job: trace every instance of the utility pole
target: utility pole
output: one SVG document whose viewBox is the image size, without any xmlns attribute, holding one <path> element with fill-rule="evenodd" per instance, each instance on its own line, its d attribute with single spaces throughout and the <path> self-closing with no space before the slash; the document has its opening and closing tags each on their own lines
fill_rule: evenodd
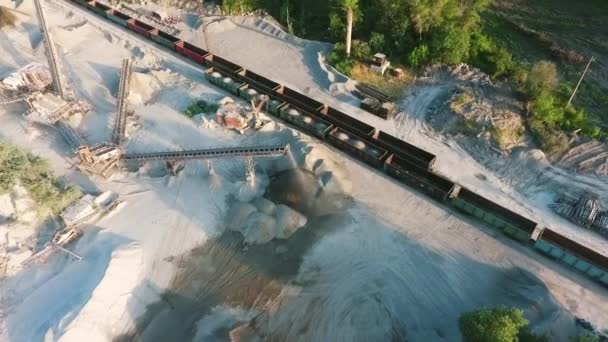
<svg viewBox="0 0 608 342">
<path fill-rule="evenodd" d="M 592 55 L 585 69 L 574 90 L 573 91 L 573 92 L 567 103 L 566 107 L 570 105 L 579 87 L 589 68 L 591 63 L 594 61 L 594 57 Z"/>
</svg>

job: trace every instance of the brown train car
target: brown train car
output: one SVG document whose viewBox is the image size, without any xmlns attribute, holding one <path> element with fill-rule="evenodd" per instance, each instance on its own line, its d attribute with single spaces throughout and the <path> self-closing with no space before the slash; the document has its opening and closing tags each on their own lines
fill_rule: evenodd
<svg viewBox="0 0 608 342">
<path fill-rule="evenodd" d="M 443 201 L 447 200 L 453 194 L 457 192 L 458 186 L 450 180 L 406 160 L 395 154 L 391 154 L 386 161 L 384 165 L 385 172 L 390 175 L 408 185 L 438 200 Z"/>
<path fill-rule="evenodd" d="M 183 55 L 191 59 L 200 64 L 205 64 L 205 58 L 209 53 L 209 52 L 191 44 L 185 41 L 181 41 L 175 44 L 175 48 L 178 53 Z"/>
<path fill-rule="evenodd" d="M 324 104 L 285 86 L 281 86 L 274 91 L 285 101 L 310 112 L 316 113 L 323 109 L 325 106 Z"/>
<path fill-rule="evenodd" d="M 342 112 L 331 107 L 324 107 L 320 112 L 326 119 L 334 124 L 339 127 L 356 134 L 367 138 L 371 136 L 375 131 L 374 127 Z"/>
<path fill-rule="evenodd" d="M 371 141 L 360 136 L 347 131 L 336 126 L 329 134 L 327 138 L 328 142 L 335 147 L 346 152 L 352 156 L 363 161 L 372 166 L 378 168 L 382 168 L 384 161 L 388 156 L 388 152 L 384 149 L 376 145 Z"/>
<path fill-rule="evenodd" d="M 234 76 L 238 76 L 238 73 L 244 69 L 242 67 L 214 54 L 208 54 L 205 58 L 205 63 L 208 67 L 212 67 L 227 73 Z"/>
<path fill-rule="evenodd" d="M 379 145 L 398 155 L 402 158 L 408 159 L 412 162 L 426 169 L 431 169 L 436 159 L 436 155 L 424 150 L 382 131 L 378 131 L 374 136 Z"/>
</svg>

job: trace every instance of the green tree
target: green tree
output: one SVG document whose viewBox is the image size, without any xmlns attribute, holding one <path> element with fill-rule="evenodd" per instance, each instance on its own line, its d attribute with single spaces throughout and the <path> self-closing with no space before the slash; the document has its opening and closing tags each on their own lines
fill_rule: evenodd
<svg viewBox="0 0 608 342">
<path fill-rule="evenodd" d="M 521 329 L 527 326 L 528 322 L 523 315 L 523 311 L 518 309 L 501 306 L 493 309 L 486 308 L 463 314 L 459 321 L 459 326 L 464 342 L 510 342 L 517 341 L 517 337 Z"/>
<path fill-rule="evenodd" d="M 431 42 L 431 48 L 436 60 L 446 64 L 457 64 L 465 61 L 469 59 L 470 35 L 465 29 L 451 25 L 443 28 L 434 34 L 434 38 Z"/>
</svg>

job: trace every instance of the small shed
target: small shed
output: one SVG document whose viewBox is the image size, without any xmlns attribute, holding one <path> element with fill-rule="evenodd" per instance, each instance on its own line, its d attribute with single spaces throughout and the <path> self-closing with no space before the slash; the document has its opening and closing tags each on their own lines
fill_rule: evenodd
<svg viewBox="0 0 608 342">
<path fill-rule="evenodd" d="M 376 53 L 373 57 L 372 62 L 370 68 L 370 70 L 379 74 L 383 75 L 386 71 L 390 65 L 390 63 L 388 60 L 386 55 L 381 53 Z"/>
</svg>

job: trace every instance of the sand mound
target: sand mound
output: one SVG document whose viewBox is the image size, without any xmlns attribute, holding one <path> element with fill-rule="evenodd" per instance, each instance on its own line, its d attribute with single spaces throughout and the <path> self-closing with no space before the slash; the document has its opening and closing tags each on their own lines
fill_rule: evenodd
<svg viewBox="0 0 608 342">
<path fill-rule="evenodd" d="M 10 9 L 2 6 L 0 6 L 0 30 L 14 27 L 17 22 L 17 17 L 14 12 Z"/>
<path fill-rule="evenodd" d="M 162 87 L 162 83 L 152 74 L 146 74 L 137 72 L 133 72 L 131 78 L 131 85 L 129 94 L 128 98 L 129 102 L 135 105 L 141 105 L 149 103 L 155 95 Z"/>
</svg>

